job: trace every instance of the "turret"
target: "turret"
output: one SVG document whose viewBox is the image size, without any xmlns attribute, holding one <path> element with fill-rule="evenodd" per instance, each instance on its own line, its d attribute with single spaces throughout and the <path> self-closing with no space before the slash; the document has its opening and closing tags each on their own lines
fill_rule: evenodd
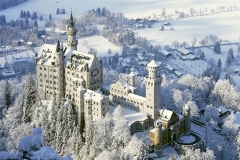
<svg viewBox="0 0 240 160">
<path fill-rule="evenodd" d="M 146 102 L 144 110 L 144 114 L 148 114 L 149 116 L 149 123 L 152 127 L 154 122 L 158 117 L 158 113 L 157 111 L 160 107 L 161 106 L 160 101 L 161 96 L 160 94 L 162 78 L 159 76 L 158 75 L 158 71 L 159 65 L 153 60 L 147 65 L 148 71 L 148 77 L 147 75 L 144 79 L 146 87 Z"/>
<path fill-rule="evenodd" d="M 154 150 L 157 155 L 158 158 L 162 157 L 162 122 L 159 120 L 158 120 L 154 122 L 154 132 L 155 130 L 154 139 Z"/>
<path fill-rule="evenodd" d="M 147 64 L 148 71 L 148 75 L 150 79 L 156 79 L 158 76 L 158 71 L 159 65 L 155 62 L 157 61 L 153 60 L 151 62 Z"/>
<path fill-rule="evenodd" d="M 72 12 L 71 13 L 69 21 L 68 19 L 68 23 L 66 29 L 66 30 L 68 37 L 67 44 L 69 49 L 77 50 L 77 48 L 78 42 L 76 38 L 77 30 L 74 26 L 74 24 Z"/>
<path fill-rule="evenodd" d="M 133 86 L 132 91 L 132 93 L 135 93 L 136 88 L 135 87 L 135 76 L 133 72 L 133 71 L 129 74 L 130 80 L 130 84 L 132 88 Z"/>
<path fill-rule="evenodd" d="M 84 123 L 84 94 L 86 91 L 86 89 L 81 85 L 77 88 L 77 92 L 79 99 L 78 97 L 79 102 L 78 100 L 78 107 L 79 105 L 78 112 L 77 123 L 81 129 L 82 127 L 83 129 Z"/>
<path fill-rule="evenodd" d="M 191 129 L 191 120 L 190 116 L 191 108 L 187 105 L 186 104 L 183 108 L 185 122 L 184 123 L 184 131 L 186 135 L 190 135 Z"/>
<path fill-rule="evenodd" d="M 57 61 L 56 62 L 57 66 L 58 82 L 58 89 L 60 95 L 61 93 L 62 97 L 64 93 L 63 92 L 63 80 L 64 82 L 63 77 L 64 73 L 63 72 L 63 49 L 61 49 L 59 40 L 58 40 L 56 48 L 56 57 Z"/>
</svg>

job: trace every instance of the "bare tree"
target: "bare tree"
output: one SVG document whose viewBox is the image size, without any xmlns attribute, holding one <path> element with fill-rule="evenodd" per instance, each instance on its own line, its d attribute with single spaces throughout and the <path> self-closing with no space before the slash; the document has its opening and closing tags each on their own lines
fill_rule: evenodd
<svg viewBox="0 0 240 160">
<path fill-rule="evenodd" d="M 88 47 L 88 44 L 87 40 L 83 40 L 82 43 L 83 46 Z"/>
<path fill-rule="evenodd" d="M 176 49 L 180 47 L 180 43 L 179 42 L 175 40 L 176 41 L 172 42 L 172 46 Z"/>
<path fill-rule="evenodd" d="M 183 41 L 182 43 L 182 47 L 186 48 L 190 46 L 189 45 L 187 41 Z"/>
<path fill-rule="evenodd" d="M 206 43 L 205 39 L 201 39 L 199 42 L 199 43 L 201 46 L 205 46 L 206 44 Z"/>
<path fill-rule="evenodd" d="M 196 12 L 197 11 L 193 8 L 190 8 L 189 12 L 191 16 L 194 16 Z"/>
<path fill-rule="evenodd" d="M 208 10 L 207 6 L 204 10 L 205 12 L 206 15 L 208 11 Z"/>
<path fill-rule="evenodd" d="M 194 47 L 196 43 L 197 39 L 195 36 L 191 41 L 192 47 Z"/>
<path fill-rule="evenodd" d="M 166 10 L 167 9 L 163 8 L 161 14 L 165 19 L 166 22 Z"/>
</svg>

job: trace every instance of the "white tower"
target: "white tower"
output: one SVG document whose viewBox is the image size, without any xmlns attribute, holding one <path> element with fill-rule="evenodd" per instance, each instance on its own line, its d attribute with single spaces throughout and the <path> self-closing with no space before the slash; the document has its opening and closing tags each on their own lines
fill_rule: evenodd
<svg viewBox="0 0 240 160">
<path fill-rule="evenodd" d="M 133 71 L 129 74 L 130 80 L 130 85 L 135 88 L 132 89 L 132 93 L 135 94 L 136 90 L 135 85 L 135 76 L 133 72 Z"/>
<path fill-rule="evenodd" d="M 148 71 L 148 77 L 147 75 L 144 79 L 146 87 L 146 105 L 143 112 L 149 115 L 150 125 L 153 125 L 153 122 L 158 118 L 158 114 L 157 111 L 160 107 L 160 96 L 161 84 L 162 80 L 161 76 L 158 76 L 158 71 L 159 65 L 153 60 L 147 65 Z"/>
<path fill-rule="evenodd" d="M 68 37 L 67 44 L 69 49 L 77 50 L 77 48 L 78 42 L 76 38 L 77 30 L 74 26 L 73 18 L 72 13 L 71 11 L 70 20 L 69 18 L 68 23 L 66 29 L 66 30 Z"/>
<path fill-rule="evenodd" d="M 184 131 L 186 135 L 190 135 L 191 129 L 191 121 L 190 114 L 191 108 L 187 105 L 186 104 L 183 108 L 185 122 L 184 123 Z"/>
<path fill-rule="evenodd" d="M 154 139 L 154 150 L 157 155 L 158 158 L 162 157 L 162 122 L 159 120 L 158 120 L 154 122 L 154 125 L 155 129 L 154 127 L 155 132 Z"/>
<path fill-rule="evenodd" d="M 60 47 L 60 43 L 58 39 L 56 50 L 56 59 L 57 59 L 56 63 L 57 67 L 58 79 L 58 93 L 62 95 L 63 97 L 64 95 L 63 88 L 64 76 L 63 78 L 64 73 L 62 72 L 64 72 L 63 63 L 63 48 Z"/>
</svg>

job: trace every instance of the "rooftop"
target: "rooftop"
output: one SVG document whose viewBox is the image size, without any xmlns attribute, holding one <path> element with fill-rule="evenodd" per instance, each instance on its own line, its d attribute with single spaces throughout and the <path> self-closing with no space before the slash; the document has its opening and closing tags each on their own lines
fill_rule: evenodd
<svg viewBox="0 0 240 160">
<path fill-rule="evenodd" d="M 157 61 L 153 60 L 151 62 L 146 65 L 149 67 L 158 67 L 159 65 L 155 62 Z"/>
</svg>

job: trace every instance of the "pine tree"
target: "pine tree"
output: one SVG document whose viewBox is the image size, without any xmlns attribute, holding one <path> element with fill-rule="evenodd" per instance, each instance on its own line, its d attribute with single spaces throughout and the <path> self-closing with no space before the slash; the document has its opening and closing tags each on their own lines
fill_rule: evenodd
<svg viewBox="0 0 240 160">
<path fill-rule="evenodd" d="M 29 19 L 31 16 L 29 11 L 28 10 L 26 14 Z"/>
<path fill-rule="evenodd" d="M 24 13 L 22 9 L 20 13 L 20 18 L 24 18 Z"/>
<path fill-rule="evenodd" d="M 35 104 L 36 100 L 36 88 L 34 80 L 31 74 L 29 72 L 29 74 L 26 81 L 25 88 L 25 95 L 26 93 L 23 107 L 23 116 L 24 122 L 30 122 L 31 114 L 31 112 L 33 104 Z"/>
<path fill-rule="evenodd" d="M 233 54 L 233 48 L 231 47 L 228 52 L 226 60 L 226 66 L 229 67 L 235 59 L 235 58 Z"/>
<path fill-rule="evenodd" d="M 8 79 L 5 80 L 4 91 L 5 103 L 8 109 L 9 105 L 10 107 L 11 101 L 11 94 L 10 85 Z"/>
<path fill-rule="evenodd" d="M 219 42 L 216 42 L 214 46 L 213 51 L 218 54 L 221 54 L 221 47 Z"/>
<path fill-rule="evenodd" d="M 36 19 L 34 22 L 34 27 L 38 27 L 38 24 Z"/>
<path fill-rule="evenodd" d="M 56 13 L 56 14 L 60 14 L 59 9 L 58 7 Z"/>
<path fill-rule="evenodd" d="M 52 16 L 50 12 L 49 17 L 49 21 L 52 21 Z"/>
<path fill-rule="evenodd" d="M 217 68 L 221 68 L 222 67 L 222 63 L 220 57 L 217 64 Z"/>
<path fill-rule="evenodd" d="M 40 21 L 44 21 L 43 20 L 42 14 L 39 19 Z"/>
</svg>

